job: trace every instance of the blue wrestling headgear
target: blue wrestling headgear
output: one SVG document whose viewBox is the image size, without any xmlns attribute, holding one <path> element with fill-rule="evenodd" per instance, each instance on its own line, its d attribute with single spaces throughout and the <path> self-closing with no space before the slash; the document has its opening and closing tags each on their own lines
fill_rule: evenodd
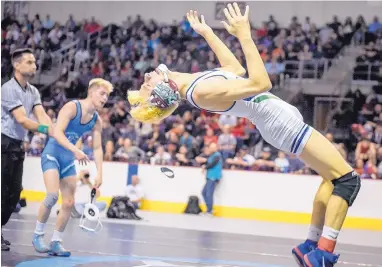
<svg viewBox="0 0 382 267">
<path fill-rule="evenodd" d="M 86 204 L 82 216 L 81 214 L 80 222 L 79 226 L 84 230 L 90 232 L 97 233 L 101 231 L 103 227 L 103 226 L 100 220 L 100 212 L 98 208 L 94 203 L 96 194 L 96 190 L 94 187 L 91 192 L 91 195 L 90 202 Z"/>
</svg>

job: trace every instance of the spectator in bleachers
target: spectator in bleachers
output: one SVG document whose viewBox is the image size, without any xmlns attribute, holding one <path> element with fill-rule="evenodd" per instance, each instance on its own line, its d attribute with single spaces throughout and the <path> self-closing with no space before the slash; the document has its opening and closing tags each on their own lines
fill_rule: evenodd
<svg viewBox="0 0 382 267">
<path fill-rule="evenodd" d="M 234 158 L 230 158 L 226 159 L 226 165 L 231 169 L 237 169 L 250 170 L 254 164 L 255 163 L 255 159 L 252 155 L 248 154 L 248 147 L 246 146 L 241 146 L 239 150 Z"/>
<path fill-rule="evenodd" d="M 203 137 L 203 141 L 204 145 L 209 145 L 211 143 L 216 143 L 218 142 L 218 138 L 215 134 L 213 129 L 211 128 L 207 128 L 206 133 L 207 134 Z"/>
<path fill-rule="evenodd" d="M 372 142 L 376 144 L 378 148 L 382 146 L 382 119 L 381 121 L 378 116 L 378 119 L 378 120 L 375 125 L 375 129 L 373 133 L 371 138 Z"/>
<path fill-rule="evenodd" d="M 274 160 L 272 157 L 272 152 L 270 147 L 264 147 L 262 150 L 262 152 L 260 158 L 256 159 L 255 164 L 255 169 L 259 171 L 263 171 L 270 172 L 274 171 L 275 165 Z"/>
<path fill-rule="evenodd" d="M 289 172 L 289 162 L 287 158 L 286 157 L 285 153 L 283 151 L 279 151 L 278 153 L 278 157 L 275 160 L 275 170 L 276 172 L 287 173 Z"/>
<path fill-rule="evenodd" d="M 289 173 L 297 174 L 301 174 L 303 173 L 305 168 L 305 164 L 294 154 L 290 154 L 288 155 L 289 167 Z"/>
<path fill-rule="evenodd" d="M 180 166 L 192 166 L 193 164 L 192 160 L 193 156 L 193 155 L 188 149 L 185 145 L 181 145 L 179 149 L 179 153 L 176 153 L 175 158 L 176 158 L 176 162 L 175 165 Z"/>
<path fill-rule="evenodd" d="M 377 157 L 377 177 L 380 179 L 382 179 L 382 146 L 378 148 Z"/>
<path fill-rule="evenodd" d="M 150 159 L 150 163 L 153 165 L 168 165 L 172 163 L 172 159 L 171 155 L 167 152 L 165 150 L 163 146 L 158 146 L 156 150 L 156 154 L 152 157 Z"/>
<path fill-rule="evenodd" d="M 364 164 L 368 162 L 369 161 L 374 164 L 376 163 L 376 151 L 375 144 L 371 143 L 370 140 L 365 137 L 363 137 L 359 143 L 357 145 L 355 153 L 355 158 L 356 160 L 361 159 L 364 163 Z"/>
<path fill-rule="evenodd" d="M 115 150 L 114 147 L 114 142 L 111 140 L 109 140 L 106 142 L 104 156 L 104 161 L 114 161 L 115 156 L 114 155 Z"/>
<path fill-rule="evenodd" d="M 130 163 L 136 163 L 143 162 L 145 157 L 145 152 L 137 146 L 133 145 L 131 140 L 127 138 L 125 138 L 123 142 L 123 146 L 118 149 L 115 155 L 116 158 L 120 161 L 126 161 Z"/>
<path fill-rule="evenodd" d="M 223 126 L 222 133 L 219 135 L 218 139 L 218 143 L 219 149 L 221 152 L 224 160 L 228 158 L 233 157 L 236 147 L 237 143 L 236 139 L 231 132 L 231 126 L 227 124 Z"/>
<path fill-rule="evenodd" d="M 382 29 L 382 23 L 379 22 L 379 18 L 376 16 L 373 18 L 373 22 L 369 25 L 368 30 L 370 32 L 375 33 L 381 29 Z"/>
<path fill-rule="evenodd" d="M 274 85 L 279 85 L 280 79 L 280 75 L 285 71 L 285 67 L 284 63 L 278 61 L 277 57 L 272 57 L 272 60 L 269 62 L 265 63 L 265 67 L 272 83 Z"/>
</svg>

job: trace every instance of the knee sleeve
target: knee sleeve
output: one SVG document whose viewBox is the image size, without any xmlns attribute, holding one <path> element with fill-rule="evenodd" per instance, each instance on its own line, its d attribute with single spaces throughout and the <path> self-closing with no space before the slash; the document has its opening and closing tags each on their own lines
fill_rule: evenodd
<svg viewBox="0 0 382 267">
<path fill-rule="evenodd" d="M 352 172 L 347 174 L 338 179 L 333 180 L 332 182 L 334 186 L 333 195 L 336 195 L 344 199 L 347 203 L 349 207 L 352 206 L 353 203 L 357 196 L 361 186 L 361 180 L 359 176 L 356 172 Z"/>
<path fill-rule="evenodd" d="M 44 202 L 43 202 L 46 207 L 50 209 L 57 203 L 58 199 L 58 193 L 47 193 L 46 198 L 45 196 Z"/>
</svg>

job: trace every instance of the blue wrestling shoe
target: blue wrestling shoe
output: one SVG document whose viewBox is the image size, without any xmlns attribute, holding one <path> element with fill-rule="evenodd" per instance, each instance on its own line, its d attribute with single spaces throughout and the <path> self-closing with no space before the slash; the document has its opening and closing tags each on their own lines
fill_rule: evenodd
<svg viewBox="0 0 382 267">
<path fill-rule="evenodd" d="M 65 257 L 69 257 L 71 254 L 71 252 L 64 249 L 61 243 L 61 241 L 51 241 L 50 246 L 50 251 L 48 253 L 49 255 L 54 256 Z"/>
<path fill-rule="evenodd" d="M 303 260 L 304 266 L 311 267 L 332 267 L 337 263 L 339 256 L 339 255 L 334 254 L 318 248 L 314 250 L 305 255 Z"/>
<path fill-rule="evenodd" d="M 41 253 L 45 253 L 49 252 L 50 249 L 49 248 L 45 243 L 44 240 L 44 234 L 38 234 L 34 233 L 32 241 L 32 243 L 36 251 L 36 252 Z"/>
<path fill-rule="evenodd" d="M 292 249 L 292 254 L 296 261 L 299 265 L 300 267 L 304 267 L 303 261 L 304 255 L 317 248 L 317 242 L 312 241 L 310 240 L 306 240 L 305 242 Z"/>
</svg>

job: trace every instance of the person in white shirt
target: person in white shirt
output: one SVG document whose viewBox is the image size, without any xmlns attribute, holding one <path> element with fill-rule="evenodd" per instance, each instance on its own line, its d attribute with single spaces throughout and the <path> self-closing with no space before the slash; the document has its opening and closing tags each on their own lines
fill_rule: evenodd
<svg viewBox="0 0 382 267">
<path fill-rule="evenodd" d="M 142 201 L 144 197 L 144 192 L 142 187 L 139 183 L 139 178 L 137 175 L 133 175 L 132 178 L 132 184 L 130 184 L 126 187 L 125 192 L 125 196 L 129 197 L 129 199 L 133 204 L 136 209 L 138 209 L 141 207 Z"/>
<path fill-rule="evenodd" d="M 163 165 L 170 164 L 171 162 L 171 155 L 167 152 L 165 150 L 163 146 L 158 146 L 156 150 L 157 152 L 152 158 L 151 156 L 150 163 L 153 165 Z"/>
<path fill-rule="evenodd" d="M 284 173 L 287 173 L 289 170 L 289 162 L 287 158 L 286 157 L 285 153 L 283 151 L 279 151 L 278 153 L 278 157 L 275 160 L 276 171 Z"/>
</svg>

